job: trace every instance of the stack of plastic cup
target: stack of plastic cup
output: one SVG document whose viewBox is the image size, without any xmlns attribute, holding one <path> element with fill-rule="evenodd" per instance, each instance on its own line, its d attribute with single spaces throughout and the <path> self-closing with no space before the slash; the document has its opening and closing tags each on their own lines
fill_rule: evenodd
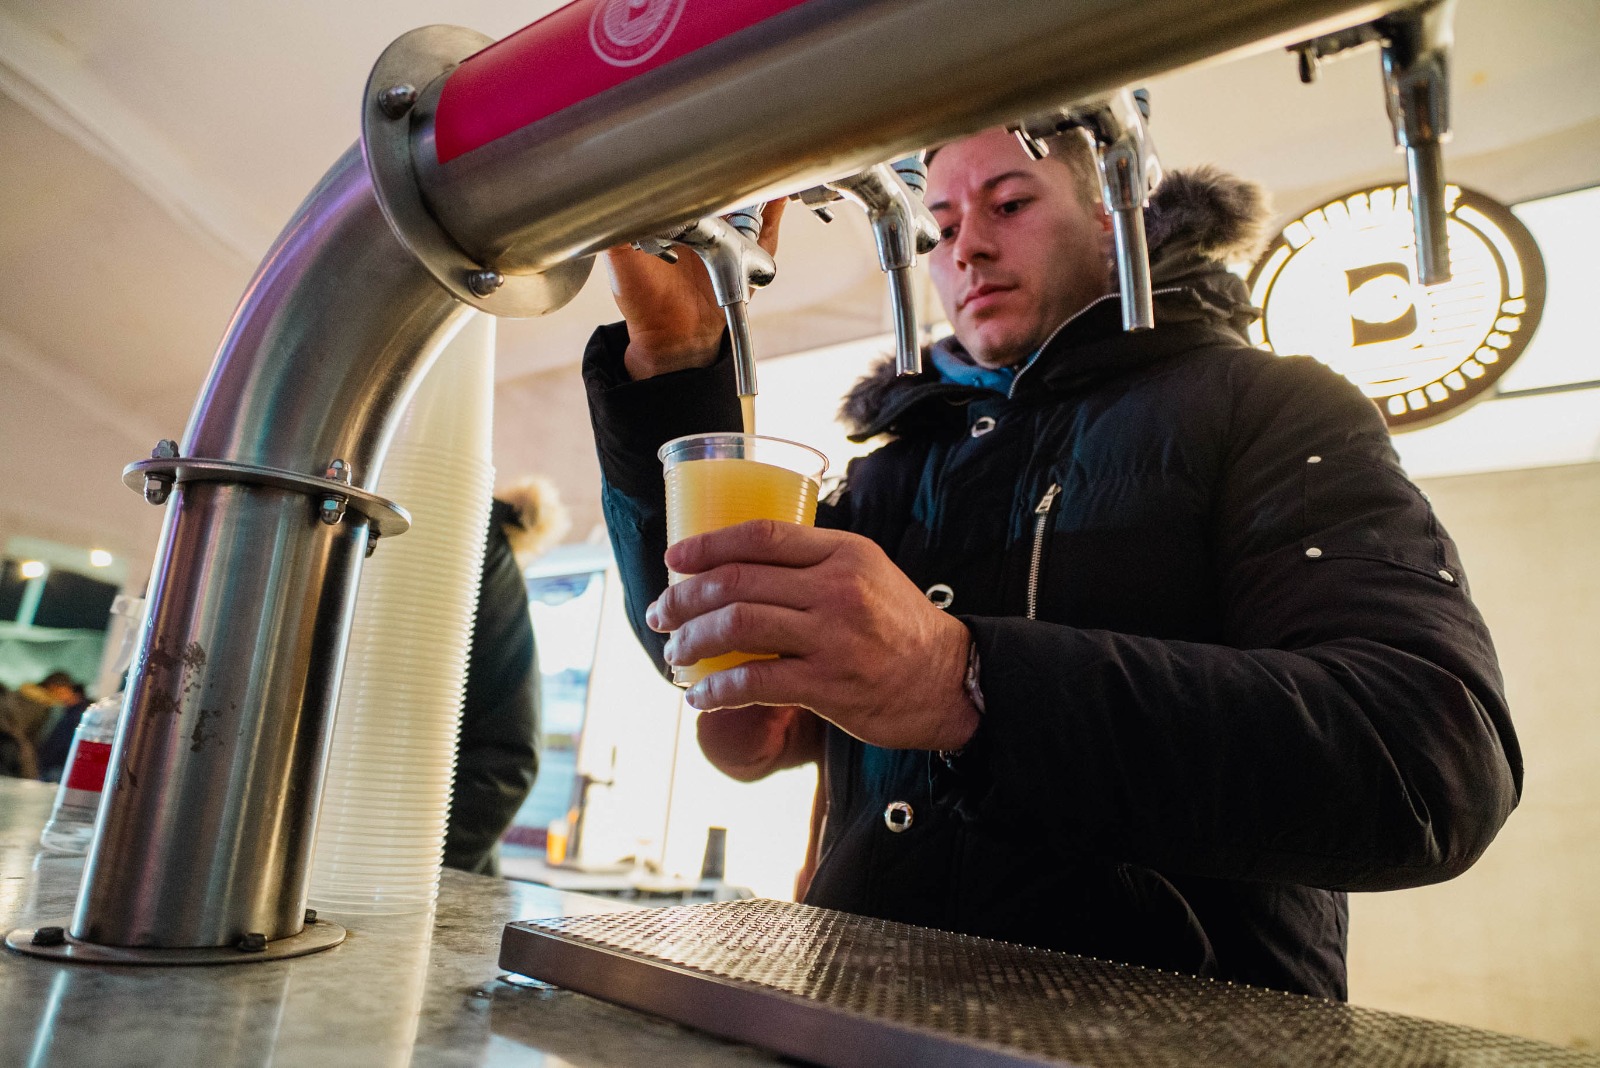
<svg viewBox="0 0 1600 1068">
<path fill-rule="evenodd" d="M 409 510 L 414 524 L 405 534 L 382 541 L 363 569 L 341 686 L 317 829 L 309 895 L 312 906 L 334 913 L 406 913 L 430 910 L 436 898 L 456 755 L 459 725 L 493 484 L 491 457 L 494 319 L 475 314 L 437 359 L 411 401 L 383 467 L 377 489 Z"/>
</svg>

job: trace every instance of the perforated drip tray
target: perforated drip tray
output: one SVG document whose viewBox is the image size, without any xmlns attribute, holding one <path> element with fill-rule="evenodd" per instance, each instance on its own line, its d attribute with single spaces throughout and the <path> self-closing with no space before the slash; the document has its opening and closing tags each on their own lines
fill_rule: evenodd
<svg viewBox="0 0 1600 1068">
<path fill-rule="evenodd" d="M 1524 1039 L 1293 995 L 1227 984 L 775 901 L 755 900 L 515 922 L 505 928 L 499 965 L 511 971 L 829 1068 L 924 1068 L 1062 1064 L 1099 1068 L 1325 1066 L 1344 1068 L 1466 1068 L 1600 1066 L 1598 1057 Z"/>
</svg>

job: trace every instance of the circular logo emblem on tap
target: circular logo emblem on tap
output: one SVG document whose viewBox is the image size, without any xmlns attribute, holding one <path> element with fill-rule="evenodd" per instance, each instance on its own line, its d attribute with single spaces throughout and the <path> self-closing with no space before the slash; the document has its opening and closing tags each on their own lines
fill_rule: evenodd
<svg viewBox="0 0 1600 1068">
<path fill-rule="evenodd" d="M 607 63 L 624 67 L 636 65 L 649 59 L 663 46 L 674 30 L 688 0 L 599 0 L 592 12 L 589 25 L 589 37 L 596 54 Z"/>
</svg>

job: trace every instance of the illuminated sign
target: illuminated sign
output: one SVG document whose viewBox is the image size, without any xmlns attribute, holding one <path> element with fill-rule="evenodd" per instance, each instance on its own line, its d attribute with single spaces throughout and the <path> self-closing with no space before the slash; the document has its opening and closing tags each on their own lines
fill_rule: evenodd
<svg viewBox="0 0 1600 1068">
<path fill-rule="evenodd" d="M 1409 430 L 1446 418 L 1484 396 L 1525 348 L 1540 321 L 1545 297 L 1544 265 L 1532 235 L 1506 207 L 1483 195 L 1451 184 L 1445 191 L 1452 280 L 1429 288 L 1415 281 L 1415 252 L 1408 189 L 1401 184 L 1357 191 L 1314 209 L 1287 225 L 1253 268 L 1248 279 L 1253 301 L 1265 314 L 1251 328 L 1251 341 L 1278 353 L 1312 355 L 1347 377 L 1380 406 L 1393 430 Z"/>
</svg>

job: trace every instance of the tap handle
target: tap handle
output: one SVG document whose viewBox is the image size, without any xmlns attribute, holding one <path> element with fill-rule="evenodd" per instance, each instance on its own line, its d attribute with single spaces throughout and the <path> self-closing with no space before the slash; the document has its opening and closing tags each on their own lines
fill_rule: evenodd
<svg viewBox="0 0 1600 1068">
<path fill-rule="evenodd" d="M 1103 97 L 1037 114 L 1012 127 L 1023 147 L 1037 159 L 1049 152 L 1049 139 L 1076 128 L 1086 131 L 1095 147 L 1104 204 L 1112 219 L 1125 330 L 1149 329 L 1154 326 L 1153 297 L 1143 216 L 1150 195 L 1162 179 L 1162 169 L 1148 127 L 1149 97 L 1146 91 L 1123 89 Z"/>
<path fill-rule="evenodd" d="M 1322 60 L 1375 42 L 1380 45 L 1387 108 L 1397 148 L 1405 152 L 1418 263 L 1418 279 L 1426 286 L 1448 281 L 1451 275 L 1447 234 L 1447 215 L 1441 145 L 1450 137 L 1448 90 L 1450 53 L 1453 41 L 1453 17 L 1457 0 L 1423 0 L 1413 6 L 1375 20 L 1293 45 L 1289 50 L 1297 54 L 1301 81 L 1314 82 Z"/>
<path fill-rule="evenodd" d="M 757 393 L 754 355 L 748 321 L 747 303 L 750 288 L 768 285 L 776 275 L 774 257 L 757 243 L 762 223 L 760 205 L 736 210 L 726 219 L 711 215 L 670 231 L 635 241 L 636 246 L 658 255 L 675 245 L 689 248 L 699 256 L 706 268 L 718 305 L 723 309 L 730 333 L 737 389 L 740 396 L 752 396 Z"/>
<path fill-rule="evenodd" d="M 915 374 L 921 371 L 920 346 L 910 273 L 920 254 L 930 253 L 939 241 L 939 227 L 931 212 L 922 202 L 920 191 L 926 187 L 926 168 L 919 154 L 893 164 L 879 164 L 858 173 L 826 185 L 865 210 L 875 238 L 880 268 L 887 273 L 896 340 L 896 366 L 899 374 Z"/>
<path fill-rule="evenodd" d="M 1387 108 L 1393 127 L 1396 144 L 1406 155 L 1420 281 L 1426 286 L 1447 282 L 1451 277 L 1441 145 L 1450 138 L 1449 90 L 1449 61 L 1453 38 L 1453 17 L 1456 0 L 1435 0 L 1379 19 L 1375 24 L 1382 39 L 1382 63 Z"/>
</svg>

